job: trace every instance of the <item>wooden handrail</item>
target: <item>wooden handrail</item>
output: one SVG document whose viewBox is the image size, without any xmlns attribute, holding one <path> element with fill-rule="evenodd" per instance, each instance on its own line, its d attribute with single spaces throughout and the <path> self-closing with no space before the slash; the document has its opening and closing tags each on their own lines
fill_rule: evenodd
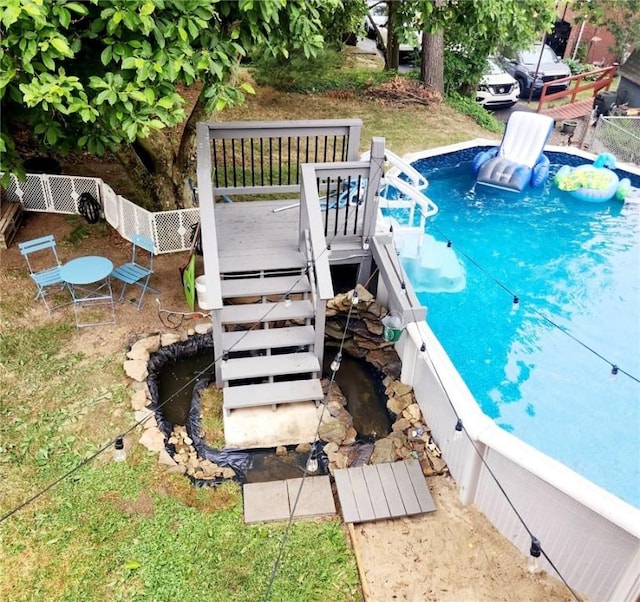
<svg viewBox="0 0 640 602">
<path fill-rule="evenodd" d="M 558 99 L 571 96 L 570 103 L 574 103 L 576 99 L 577 94 L 583 91 L 593 89 L 593 98 L 602 89 L 608 90 L 613 82 L 613 80 L 617 71 L 617 67 L 614 66 L 596 70 L 551 81 L 544 84 L 542 88 L 537 109 L 537 112 L 542 112 L 545 103 Z M 548 88 L 565 82 L 571 82 L 568 89 L 555 93 L 547 94 Z M 596 80 L 584 85 L 579 84 L 584 80 L 595 76 Z"/>
</svg>

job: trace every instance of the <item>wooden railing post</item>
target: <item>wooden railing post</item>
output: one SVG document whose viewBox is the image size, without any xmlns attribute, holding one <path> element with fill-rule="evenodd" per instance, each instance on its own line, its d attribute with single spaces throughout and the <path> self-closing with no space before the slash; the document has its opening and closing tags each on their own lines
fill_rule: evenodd
<svg viewBox="0 0 640 602">
<path fill-rule="evenodd" d="M 369 175 L 366 194 L 365 211 L 363 230 L 363 248 L 368 248 L 371 239 L 375 233 L 378 211 L 378 195 L 384 167 L 385 139 L 381 137 L 373 137 L 371 147 Z"/>
<path fill-rule="evenodd" d="M 197 123 L 197 171 L 198 193 L 200 209 L 200 219 L 205 277 L 207 307 L 211 310 L 213 330 L 214 349 L 218 352 L 222 349 L 222 332 L 220 320 L 220 313 L 222 306 L 222 294 L 221 289 L 217 238 L 214 209 L 215 201 L 212 182 L 212 168 L 209 124 L 205 123 Z M 216 363 L 216 386 L 222 386 L 221 376 L 220 359 Z"/>
</svg>

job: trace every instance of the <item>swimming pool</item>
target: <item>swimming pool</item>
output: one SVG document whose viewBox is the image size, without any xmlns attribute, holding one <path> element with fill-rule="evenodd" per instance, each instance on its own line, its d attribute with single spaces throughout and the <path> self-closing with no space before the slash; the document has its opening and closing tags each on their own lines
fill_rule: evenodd
<svg viewBox="0 0 640 602">
<path fill-rule="evenodd" d="M 506 430 L 636 507 L 640 507 L 640 384 L 625 373 L 640 377 L 640 204 L 615 201 L 589 205 L 559 191 L 550 182 L 561 165 L 587 163 L 581 157 L 555 152 L 547 153 L 552 163 L 551 177 L 544 189 L 520 195 L 475 185 L 470 164 L 478 147 L 417 160 L 412 164 L 430 180 L 428 194 L 441 210 L 427 224 L 427 232 L 440 240 L 451 240 L 466 272 L 466 287 L 458 293 L 418 293 L 421 302 L 428 307 L 428 322 L 486 415 Z M 513 312 L 513 294 L 519 296 L 519 311 Z M 633 186 L 640 186 L 640 176 L 630 175 Z M 620 372 L 612 379 L 611 365 L 619 366 Z"/>
</svg>

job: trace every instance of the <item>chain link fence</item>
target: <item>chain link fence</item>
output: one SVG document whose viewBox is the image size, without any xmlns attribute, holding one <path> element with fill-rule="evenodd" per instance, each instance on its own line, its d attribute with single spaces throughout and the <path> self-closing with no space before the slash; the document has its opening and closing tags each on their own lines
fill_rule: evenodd
<svg viewBox="0 0 640 602">
<path fill-rule="evenodd" d="M 621 162 L 631 163 L 640 166 L 640 117 L 616 116 L 600 116 L 596 125 L 590 150 L 597 154 L 601 152 L 610 152 Z"/>
</svg>

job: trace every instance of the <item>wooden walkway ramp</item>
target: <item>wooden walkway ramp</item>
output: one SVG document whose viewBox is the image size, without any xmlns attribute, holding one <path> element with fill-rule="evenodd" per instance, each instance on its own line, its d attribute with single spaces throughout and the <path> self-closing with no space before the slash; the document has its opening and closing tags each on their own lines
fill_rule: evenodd
<svg viewBox="0 0 640 602">
<path fill-rule="evenodd" d="M 436 507 L 425 481 L 419 462 L 415 460 L 372 465 L 336 470 L 334 476 L 344 521 L 348 523 L 357 523 L 424 513 L 434 511 Z"/>
<path fill-rule="evenodd" d="M 567 119 L 574 119 L 584 117 L 590 115 L 593 109 L 593 97 L 568 104 L 546 109 L 540 111 L 540 113 L 550 116 L 557 122 Z"/>
</svg>

